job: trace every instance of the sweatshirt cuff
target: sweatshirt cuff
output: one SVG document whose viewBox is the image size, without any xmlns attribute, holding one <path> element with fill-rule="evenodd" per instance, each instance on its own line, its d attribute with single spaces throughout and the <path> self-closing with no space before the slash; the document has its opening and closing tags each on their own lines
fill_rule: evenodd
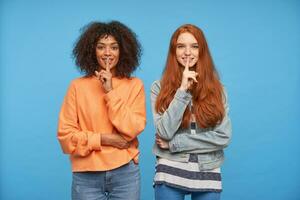
<svg viewBox="0 0 300 200">
<path fill-rule="evenodd" d="M 91 150 L 96 150 L 101 151 L 101 134 L 97 133 L 93 133 L 95 134 L 92 134 L 90 139 L 90 143 L 89 145 Z"/>
</svg>

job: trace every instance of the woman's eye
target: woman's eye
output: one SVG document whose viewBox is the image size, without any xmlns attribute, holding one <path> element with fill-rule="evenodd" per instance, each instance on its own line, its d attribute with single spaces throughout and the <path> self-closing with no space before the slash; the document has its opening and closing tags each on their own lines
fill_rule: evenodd
<svg viewBox="0 0 300 200">
<path fill-rule="evenodd" d="M 102 46 L 97 46 L 98 51 L 99 50 L 102 50 L 106 47 Z"/>
<path fill-rule="evenodd" d="M 184 45 L 178 45 L 177 48 L 184 48 Z"/>
<path fill-rule="evenodd" d="M 113 46 L 112 48 L 113 50 L 117 50 L 120 49 L 116 46 Z"/>
<path fill-rule="evenodd" d="M 200 47 L 197 45 L 193 45 L 192 48 L 197 49 Z"/>
</svg>

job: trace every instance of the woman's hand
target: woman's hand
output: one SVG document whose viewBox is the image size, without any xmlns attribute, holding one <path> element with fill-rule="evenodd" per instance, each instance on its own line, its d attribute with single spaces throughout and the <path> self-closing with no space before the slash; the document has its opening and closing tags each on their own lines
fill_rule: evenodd
<svg viewBox="0 0 300 200">
<path fill-rule="evenodd" d="M 197 82 L 196 76 L 197 78 L 198 73 L 197 73 L 194 71 L 190 71 L 189 68 L 189 58 L 187 58 L 187 60 L 184 71 L 183 70 L 182 80 L 181 84 L 180 89 L 186 91 L 189 89 L 190 89 L 191 85 L 195 82 Z"/>
<path fill-rule="evenodd" d="M 163 149 L 169 149 L 169 143 L 161 138 L 158 134 L 156 134 L 156 138 L 155 141 L 158 146 Z"/>
<path fill-rule="evenodd" d="M 111 146 L 115 147 L 119 149 L 126 149 L 130 147 L 130 142 L 126 141 L 122 136 L 116 133 L 112 133 L 114 134 L 101 134 L 101 145 L 110 146 Z"/>
<path fill-rule="evenodd" d="M 95 72 L 96 77 L 101 81 L 103 88 L 105 92 L 106 93 L 107 93 L 113 89 L 112 86 L 112 73 L 110 72 L 110 68 L 108 60 L 107 59 L 106 66 L 106 70 L 101 70 L 100 72 L 96 71 Z"/>
</svg>

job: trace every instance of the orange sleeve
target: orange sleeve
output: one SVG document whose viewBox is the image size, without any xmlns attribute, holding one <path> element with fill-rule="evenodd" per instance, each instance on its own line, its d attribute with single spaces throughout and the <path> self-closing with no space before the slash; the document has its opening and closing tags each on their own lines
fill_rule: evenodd
<svg viewBox="0 0 300 200">
<path fill-rule="evenodd" d="M 104 96 L 107 103 L 108 111 L 108 115 L 110 120 L 114 126 L 127 141 L 130 141 L 136 138 L 138 134 L 139 134 L 144 130 L 146 123 L 146 112 L 145 97 L 145 93 L 143 83 L 140 81 L 134 84 L 135 85 L 131 92 L 129 99 L 133 99 L 133 101 L 127 101 L 122 97 L 122 93 L 126 93 L 128 91 L 121 90 L 117 88 L 112 90 Z"/>
<path fill-rule="evenodd" d="M 78 121 L 77 109 L 76 100 L 76 89 L 74 85 L 75 84 L 71 84 L 64 99 L 60 113 L 59 118 L 58 131 L 57 136 L 61 146 L 64 153 L 68 154 L 72 154 L 82 156 L 86 156 L 90 154 L 94 150 L 101 150 L 101 136 L 99 133 L 95 133 L 88 131 L 82 131 L 79 126 Z"/>
</svg>

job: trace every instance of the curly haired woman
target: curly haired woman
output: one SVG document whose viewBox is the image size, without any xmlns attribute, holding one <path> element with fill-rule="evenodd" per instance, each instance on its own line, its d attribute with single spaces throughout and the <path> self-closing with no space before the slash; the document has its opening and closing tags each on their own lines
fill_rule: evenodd
<svg viewBox="0 0 300 200">
<path fill-rule="evenodd" d="M 139 64 L 141 49 L 135 34 L 125 25 L 117 21 L 113 21 L 109 23 L 94 22 L 87 25 L 78 40 L 73 50 L 73 54 L 77 65 L 85 76 L 72 80 L 63 102 L 59 117 L 58 138 L 64 153 L 69 154 L 72 165 L 72 200 L 78 200 L 99 199 L 138 200 L 140 195 L 140 175 L 138 163 L 138 157 L 139 153 L 137 136 L 144 130 L 146 122 L 145 96 L 143 82 L 139 79 L 131 76 Z"/>
</svg>

